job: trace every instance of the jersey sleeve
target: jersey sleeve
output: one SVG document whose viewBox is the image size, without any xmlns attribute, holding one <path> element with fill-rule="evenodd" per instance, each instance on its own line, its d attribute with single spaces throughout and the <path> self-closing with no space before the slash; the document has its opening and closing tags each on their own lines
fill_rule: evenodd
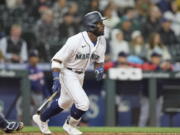
<svg viewBox="0 0 180 135">
<path fill-rule="evenodd" d="M 63 62 L 64 62 L 70 57 L 73 55 L 74 55 L 76 48 L 76 42 L 73 38 L 69 38 L 61 49 L 53 56 L 52 60 L 55 59 L 59 60 Z"/>
<path fill-rule="evenodd" d="M 106 42 L 105 38 L 100 39 L 103 41 L 101 41 L 102 43 L 102 47 L 99 54 L 100 57 L 95 61 L 98 63 L 104 63 L 105 57 L 106 46 Z"/>
</svg>

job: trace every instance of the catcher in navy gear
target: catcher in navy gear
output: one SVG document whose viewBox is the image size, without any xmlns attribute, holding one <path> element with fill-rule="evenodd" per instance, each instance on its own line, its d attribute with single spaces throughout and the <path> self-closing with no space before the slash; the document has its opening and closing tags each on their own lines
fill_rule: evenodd
<svg viewBox="0 0 180 135">
<path fill-rule="evenodd" d="M 12 131 L 17 131 L 21 130 L 24 126 L 25 125 L 21 122 L 19 122 L 11 121 L 11 122 L 4 118 L 3 114 L 0 113 L 0 127 L 4 132 L 9 133 L 14 132 Z"/>
</svg>

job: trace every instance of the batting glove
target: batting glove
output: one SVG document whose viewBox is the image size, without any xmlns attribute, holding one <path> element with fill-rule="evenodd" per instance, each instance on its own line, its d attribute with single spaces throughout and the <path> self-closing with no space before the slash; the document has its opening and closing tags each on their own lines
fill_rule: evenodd
<svg viewBox="0 0 180 135">
<path fill-rule="evenodd" d="M 104 69 L 103 67 L 99 67 L 95 69 L 95 74 L 97 81 L 99 81 L 103 79 Z"/>
<path fill-rule="evenodd" d="M 58 72 L 52 72 L 53 78 L 53 82 L 52 91 L 53 93 L 61 89 L 61 87 L 59 79 L 60 73 Z"/>
</svg>

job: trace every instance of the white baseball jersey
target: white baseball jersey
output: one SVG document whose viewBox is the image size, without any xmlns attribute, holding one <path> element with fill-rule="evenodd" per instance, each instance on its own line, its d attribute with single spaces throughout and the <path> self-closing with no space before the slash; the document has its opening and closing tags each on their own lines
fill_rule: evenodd
<svg viewBox="0 0 180 135">
<path fill-rule="evenodd" d="M 57 52 L 53 58 L 62 61 L 64 65 L 64 67 L 61 71 L 60 78 L 61 90 L 61 94 L 59 100 L 58 98 L 58 103 L 61 108 L 66 109 L 70 107 L 73 103 L 79 109 L 85 111 L 87 111 L 89 107 L 89 100 L 85 92 L 82 87 L 84 79 L 84 73 L 79 74 L 73 71 L 68 69 L 68 68 L 75 69 L 73 70 L 84 72 L 85 70 L 88 66 L 88 64 L 92 62 L 103 63 L 105 55 L 106 43 L 104 36 L 102 36 L 98 37 L 96 45 L 93 44 L 91 40 L 90 40 L 87 32 L 82 32 L 80 33 L 75 35 L 69 38 L 68 39 L 64 46 Z"/>
<path fill-rule="evenodd" d="M 106 41 L 103 35 L 98 37 L 96 45 L 93 44 L 91 40 L 90 40 L 86 31 L 83 32 L 81 32 L 69 38 L 68 39 L 64 46 L 57 52 L 53 58 L 59 60 L 63 62 L 64 66 L 69 68 L 76 69 L 80 71 L 85 71 L 85 69 L 89 66 L 87 65 L 91 62 L 103 63 L 104 61 L 106 45 Z"/>
</svg>

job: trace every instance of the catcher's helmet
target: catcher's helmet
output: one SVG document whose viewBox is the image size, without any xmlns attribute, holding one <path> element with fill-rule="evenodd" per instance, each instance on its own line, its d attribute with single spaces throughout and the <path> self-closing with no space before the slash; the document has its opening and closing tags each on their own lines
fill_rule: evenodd
<svg viewBox="0 0 180 135">
<path fill-rule="evenodd" d="M 84 16 L 83 20 L 83 24 L 86 30 L 92 32 L 96 29 L 96 23 L 99 22 L 100 22 L 106 19 L 107 18 L 102 17 L 101 13 L 97 11 L 93 11 L 88 13 Z"/>
</svg>

